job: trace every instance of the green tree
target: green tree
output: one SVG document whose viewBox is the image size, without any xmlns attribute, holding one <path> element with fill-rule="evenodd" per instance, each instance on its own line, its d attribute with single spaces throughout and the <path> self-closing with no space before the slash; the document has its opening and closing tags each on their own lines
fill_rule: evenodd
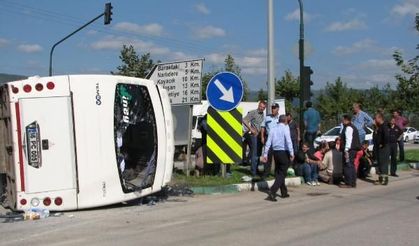
<svg viewBox="0 0 419 246">
<path fill-rule="evenodd" d="M 294 100 L 293 99 L 298 97 L 300 93 L 299 82 L 299 77 L 294 76 L 290 70 L 286 70 L 284 75 L 278 80 L 276 80 L 275 85 L 275 96 L 277 96 L 282 97 L 286 99 L 286 101 L 291 102 Z"/>
<path fill-rule="evenodd" d="M 224 70 L 228 72 L 231 72 L 235 74 L 240 78 L 243 83 L 244 91 L 242 100 L 245 101 L 247 100 L 249 94 L 249 90 L 247 84 L 247 82 L 242 78 L 241 69 L 236 63 L 232 55 L 230 54 L 228 54 L 225 59 L 224 64 Z"/>
<path fill-rule="evenodd" d="M 232 55 L 228 54 L 225 59 L 224 64 L 224 71 L 231 72 L 235 74 L 242 80 L 244 89 L 243 99 L 241 100 L 246 101 L 247 99 L 249 94 L 249 90 L 247 84 L 245 80 L 243 80 L 241 73 L 241 68 L 236 64 L 234 59 Z M 217 69 L 213 68 L 210 72 L 207 72 L 203 74 L 202 79 L 201 95 L 203 100 L 206 100 L 206 88 L 209 81 L 213 76 L 222 71 L 222 69 Z"/>
<path fill-rule="evenodd" d="M 391 88 L 389 84 L 387 84 L 381 89 L 377 86 L 376 86 L 364 91 L 358 91 L 361 96 L 359 101 L 363 106 L 363 110 L 372 114 L 376 112 L 376 111 L 380 109 L 387 113 L 394 109 L 394 102 L 393 98 L 394 92 Z"/>
<path fill-rule="evenodd" d="M 258 91 L 257 98 L 258 101 L 265 100 L 267 99 L 267 92 L 262 89 L 261 89 Z"/>
<path fill-rule="evenodd" d="M 201 94 L 202 100 L 207 100 L 206 96 L 206 92 L 207 86 L 211 78 L 218 72 L 214 70 L 210 72 L 205 72 L 202 76 L 201 90 Z"/>
<path fill-rule="evenodd" d="M 397 91 L 395 100 L 397 103 L 398 108 L 406 110 L 410 112 L 417 113 L 419 112 L 419 54 L 409 60 L 405 60 L 401 51 L 398 50 L 394 52 L 393 57 L 397 65 L 401 69 L 401 73 L 396 75 L 396 79 L 398 80 Z M 415 23 L 415 28 L 419 33 L 419 14 L 416 14 Z M 419 50 L 419 43 L 416 48 L 416 50 Z"/>
<path fill-rule="evenodd" d="M 359 92 L 353 89 L 348 88 L 346 84 L 338 77 L 335 81 L 335 83 L 327 83 L 324 90 L 320 94 L 317 99 L 316 107 L 322 115 L 324 120 L 328 120 L 331 122 L 327 122 L 326 125 L 333 124 L 337 124 L 340 122 L 340 118 L 342 114 L 351 112 L 351 109 L 354 102 L 358 102 L 360 98 Z"/>
<path fill-rule="evenodd" d="M 124 44 L 119 57 L 123 64 L 117 67 L 117 72 L 110 72 L 113 74 L 134 77 L 145 78 L 147 74 L 151 71 L 155 64 L 151 57 L 150 53 L 146 53 L 140 56 L 136 52 L 132 45 L 126 46 Z"/>
<path fill-rule="evenodd" d="M 294 76 L 291 71 L 287 69 L 282 77 L 278 80 L 276 78 L 275 85 L 275 97 L 280 97 L 285 98 L 286 110 L 288 112 L 293 112 L 295 115 L 295 112 L 299 112 L 298 108 L 297 107 L 293 107 L 292 103 L 294 99 L 299 97 L 300 93 L 299 82 L 299 77 Z"/>
</svg>

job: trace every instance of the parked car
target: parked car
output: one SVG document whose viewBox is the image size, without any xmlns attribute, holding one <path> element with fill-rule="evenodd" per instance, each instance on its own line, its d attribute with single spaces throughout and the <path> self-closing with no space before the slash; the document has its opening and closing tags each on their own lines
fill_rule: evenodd
<svg viewBox="0 0 419 246">
<path fill-rule="evenodd" d="M 315 139 L 314 143 L 314 147 L 316 147 L 321 144 L 320 143 L 324 141 L 329 142 L 335 141 L 335 140 L 341 133 L 341 125 L 334 127 L 327 131 L 323 134 Z M 369 149 L 372 150 L 373 148 L 373 141 L 372 143 L 373 135 L 373 131 L 371 128 L 367 127 L 365 129 L 366 133 L 366 137 L 365 140 L 368 140 L 370 144 L 369 145 Z"/>
<path fill-rule="evenodd" d="M 403 138 L 405 142 L 407 142 L 411 140 L 415 139 L 415 137 L 418 133 L 418 132 L 415 128 L 411 127 L 406 127 L 404 131 L 404 133 Z"/>
<path fill-rule="evenodd" d="M 415 136 L 414 141 L 415 145 L 417 143 L 419 143 L 419 134 L 418 132 Z"/>
</svg>

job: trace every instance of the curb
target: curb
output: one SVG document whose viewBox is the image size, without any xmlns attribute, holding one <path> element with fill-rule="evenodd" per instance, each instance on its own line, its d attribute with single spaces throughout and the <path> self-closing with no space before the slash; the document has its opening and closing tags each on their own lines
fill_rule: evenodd
<svg viewBox="0 0 419 246">
<path fill-rule="evenodd" d="M 246 183 L 234 184 L 229 185 L 211 186 L 199 186 L 190 188 L 194 194 L 213 194 L 232 193 L 236 193 L 246 191 L 267 190 L 274 182 L 274 180 L 267 181 L 251 182 Z M 302 184 L 302 181 L 301 177 L 289 177 L 285 179 L 286 186 L 298 186 Z M 404 163 L 398 163 L 397 168 L 398 171 L 404 171 L 410 169 L 409 163 L 402 162 Z M 375 173 L 375 169 L 373 167 L 372 173 L 376 174 Z"/>
<path fill-rule="evenodd" d="M 274 180 L 270 180 L 268 181 L 264 181 L 245 183 L 218 186 L 198 187 L 191 187 L 190 189 L 196 194 L 210 194 L 231 193 L 236 193 L 244 191 L 248 191 L 265 190 L 269 188 L 274 182 Z M 301 185 L 301 177 L 291 177 L 285 179 L 286 186 L 297 186 Z"/>
</svg>

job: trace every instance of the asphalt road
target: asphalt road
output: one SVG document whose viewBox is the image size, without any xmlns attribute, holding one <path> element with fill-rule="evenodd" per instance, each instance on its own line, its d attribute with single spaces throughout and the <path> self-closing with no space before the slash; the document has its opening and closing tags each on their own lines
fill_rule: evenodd
<svg viewBox="0 0 419 246">
<path fill-rule="evenodd" d="M 126 206 L 120 205 L 109 208 L 65 213 L 61 216 L 34 221 L 25 221 L 0 224 L 0 245 L 155 245 L 312 245 L 418 245 L 419 237 L 419 199 L 419 173 L 401 172 L 401 177 L 391 179 L 389 186 L 376 186 L 366 182 L 358 182 L 358 189 L 344 189 L 324 184 L 319 187 L 309 187 L 305 186 L 290 188 L 291 197 L 274 202 L 265 201 L 266 194 L 257 191 L 223 195 L 212 195 L 189 197 L 172 197 L 166 202 L 151 206 Z"/>
</svg>

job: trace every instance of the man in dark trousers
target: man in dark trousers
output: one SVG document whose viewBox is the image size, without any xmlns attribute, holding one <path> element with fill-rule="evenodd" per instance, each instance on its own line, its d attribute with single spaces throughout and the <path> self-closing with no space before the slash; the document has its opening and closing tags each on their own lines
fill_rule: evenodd
<svg viewBox="0 0 419 246">
<path fill-rule="evenodd" d="M 390 175 L 394 177 L 399 177 L 396 173 L 397 169 L 397 153 L 399 138 L 403 135 L 403 131 L 396 124 L 396 119 L 393 117 L 390 121 L 389 128 L 390 156 L 390 160 L 391 166 L 390 171 Z"/>
<path fill-rule="evenodd" d="M 395 118 L 395 123 L 404 133 L 404 131 L 406 127 L 409 123 L 409 121 L 406 117 L 402 116 L 402 112 L 399 110 L 394 110 L 393 113 L 393 118 Z M 404 141 L 403 137 L 401 137 L 398 142 L 399 150 L 399 161 L 402 162 L 404 161 Z"/>
<path fill-rule="evenodd" d="M 272 201 L 276 201 L 276 192 L 281 188 L 281 197 L 285 198 L 289 197 L 288 191 L 285 183 L 285 179 L 290 162 L 294 160 L 294 153 L 292 141 L 290 136 L 290 132 L 289 128 L 286 124 L 286 115 L 280 115 L 279 120 L 278 126 L 272 129 L 269 134 L 266 143 L 265 148 L 262 159 L 265 163 L 267 160 L 269 151 L 272 146 L 273 155 L 275 163 L 275 179 L 274 183 L 271 188 L 268 195 L 267 200 Z"/>
<path fill-rule="evenodd" d="M 385 123 L 383 114 L 378 112 L 375 116 L 375 122 L 376 128 L 373 133 L 374 153 L 376 155 L 376 159 L 378 163 L 379 175 L 379 179 L 374 183 L 378 185 L 380 184 L 387 185 L 388 183 L 388 166 L 390 151 L 389 140 L 389 132 L 388 125 Z"/>
<path fill-rule="evenodd" d="M 361 145 L 357 128 L 352 124 L 350 115 L 345 114 L 342 118 L 343 129 L 341 137 L 342 141 L 341 147 L 343 154 L 343 168 L 344 180 L 345 184 L 338 187 L 345 188 L 356 188 L 356 174 L 354 162 L 355 157 L 357 152 L 361 149 Z"/>
</svg>

